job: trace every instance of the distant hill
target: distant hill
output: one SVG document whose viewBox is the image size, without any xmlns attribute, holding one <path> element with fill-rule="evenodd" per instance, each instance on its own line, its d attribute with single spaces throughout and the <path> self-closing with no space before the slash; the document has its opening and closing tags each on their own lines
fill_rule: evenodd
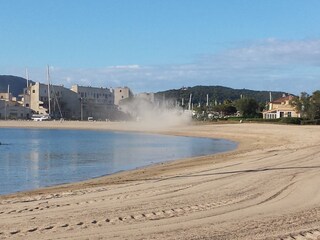
<svg viewBox="0 0 320 240">
<path fill-rule="evenodd" d="M 207 93 L 209 96 L 209 101 L 211 102 L 216 100 L 218 102 L 222 102 L 227 99 L 232 100 L 238 100 L 241 96 L 245 97 L 252 98 L 259 102 L 266 102 L 270 100 L 270 91 L 257 91 L 245 89 L 234 89 L 226 87 L 220 86 L 193 86 L 195 87 L 190 87 L 178 89 L 169 90 L 155 93 L 155 97 L 160 100 L 164 98 L 169 99 L 177 100 L 181 102 L 181 99 L 184 98 L 185 105 L 188 103 L 190 94 L 192 94 L 192 103 L 199 103 L 203 104 L 206 103 Z M 281 97 L 286 92 L 272 91 L 272 99 L 276 99 Z"/>
<path fill-rule="evenodd" d="M 18 95 L 23 93 L 23 89 L 26 88 L 27 82 L 27 80 L 21 77 L 14 76 L 8 75 L 0 75 L 0 92 L 7 92 L 8 90 L 8 85 L 10 85 L 10 92 L 11 92 L 13 96 L 17 97 Z M 31 80 L 30 83 L 32 82 Z"/>
<path fill-rule="evenodd" d="M 167 90 L 155 93 L 155 99 L 169 99 L 182 101 L 181 100 L 183 97 L 186 105 L 189 100 L 190 93 L 192 93 L 192 103 L 199 103 L 203 104 L 206 103 L 207 95 L 209 93 L 209 101 L 211 102 L 216 100 L 218 102 L 222 102 L 227 99 L 231 100 L 235 100 L 239 99 L 241 95 L 245 97 L 253 98 L 259 102 L 265 102 L 269 101 L 270 97 L 270 91 L 257 91 L 245 89 L 234 89 L 226 87 L 220 86 L 196 86 L 184 88 Z M 10 92 L 16 97 L 22 93 L 27 84 L 27 80 L 21 77 L 6 75 L 0 75 L 0 92 L 7 92 L 8 85 L 10 85 Z M 275 99 L 280 98 L 286 92 L 272 91 L 272 98 Z M 34 83 L 31 80 L 30 83 Z"/>
</svg>

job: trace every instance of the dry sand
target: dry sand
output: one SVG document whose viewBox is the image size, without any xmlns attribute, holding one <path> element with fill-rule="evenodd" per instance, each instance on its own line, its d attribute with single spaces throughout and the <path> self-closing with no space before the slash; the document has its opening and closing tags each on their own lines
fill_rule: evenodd
<svg viewBox="0 0 320 240">
<path fill-rule="evenodd" d="M 319 150 L 320 128 L 316 126 L 298 126 L 251 124 L 217 124 L 213 125 L 197 125 L 166 129 L 158 129 L 154 132 L 178 135 L 223 138 L 239 141 L 239 148 L 231 152 L 210 156 L 186 159 L 82 182 L 0 197 L 0 239 L 162 239 L 320 239 L 320 154 Z M 75 128 L 136 131 L 141 130 L 139 126 L 121 123 L 94 122 L 90 123 L 74 122 L 0 122 L 0 126 L 28 127 Z"/>
</svg>

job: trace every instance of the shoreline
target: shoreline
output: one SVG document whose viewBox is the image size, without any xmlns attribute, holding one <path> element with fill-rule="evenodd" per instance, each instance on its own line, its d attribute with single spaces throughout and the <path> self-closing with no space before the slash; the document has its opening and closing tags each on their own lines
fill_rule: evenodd
<svg viewBox="0 0 320 240">
<path fill-rule="evenodd" d="M 204 157 L 212 156 L 220 154 L 223 154 L 235 151 L 238 147 L 238 143 L 234 141 L 227 140 L 235 144 L 235 147 L 232 149 L 214 153 L 206 155 L 202 155 L 198 156 L 180 158 L 169 160 L 165 160 L 161 162 L 151 163 L 144 166 L 136 167 L 132 169 L 118 171 L 93 177 L 86 179 L 76 181 L 68 182 L 46 186 L 41 187 L 33 189 L 28 189 L 4 194 L 0 194 L 0 201 L 2 197 L 5 199 L 7 198 L 28 195 L 28 196 L 50 190 L 54 191 L 58 191 L 67 187 L 75 185 L 81 185 L 83 188 L 83 183 L 90 182 L 90 186 L 95 180 L 99 182 L 103 178 L 109 178 L 114 175 L 129 175 L 138 171 L 141 176 L 141 171 L 148 171 L 148 169 L 153 169 L 161 167 L 159 166 L 179 161 L 183 161 L 186 159 L 190 160 L 195 161 Z M 47 124 L 43 125 L 39 125 L 39 122 L 29 121 L 11 121 L 10 123 L 6 123 L 4 128 L 19 129 L 45 129 L 68 130 L 91 131 L 98 131 L 97 128 L 101 129 L 103 125 L 105 129 L 103 131 L 121 132 L 125 132 L 137 134 L 160 136 L 165 134 L 164 133 L 137 130 L 135 128 L 131 128 L 130 131 L 120 129 L 117 127 L 112 129 L 108 127 L 106 123 L 102 122 L 96 127 L 94 123 L 82 122 L 84 126 L 79 126 L 79 122 L 75 122 L 69 121 L 66 126 L 62 125 L 64 123 L 59 123 L 56 125 L 57 122 L 51 122 L 47 121 Z M 117 184 L 124 183 L 121 181 L 116 181 Z M 20 123 L 23 122 L 23 124 L 18 126 L 17 123 Z M 172 134 L 166 134 L 168 136 L 173 136 Z M 193 137 L 189 136 L 179 135 L 180 136 L 189 137 Z M 220 140 L 226 140 L 225 138 Z M 174 135 L 177 137 L 178 135 Z"/>
<path fill-rule="evenodd" d="M 291 236 L 316 236 L 320 221 L 320 192 L 317 187 L 320 182 L 319 147 L 320 132 L 318 126 L 298 126 L 240 123 L 234 124 L 192 125 L 166 128 L 144 129 L 139 124 L 95 122 L 41 122 L 41 128 L 66 128 L 79 129 L 132 131 L 183 136 L 220 138 L 238 142 L 238 148 L 232 151 L 208 156 L 177 160 L 143 168 L 114 174 L 81 182 L 61 185 L 22 193 L 0 196 L 0 239 L 146 239 L 279 239 Z M 11 123 L 0 122 L 0 127 L 35 127 L 40 122 Z"/>
<path fill-rule="evenodd" d="M 217 157 L 220 155 L 224 155 L 233 153 L 239 150 L 240 142 L 229 138 L 216 138 L 235 142 L 237 146 L 235 149 L 225 152 L 218 153 L 202 156 L 179 159 L 152 164 L 134 169 L 117 172 L 96 177 L 85 180 L 75 182 L 65 183 L 28 190 L 0 195 L 0 200 L 25 196 L 37 195 L 46 192 L 46 193 L 60 191 L 71 188 L 74 190 L 82 188 L 86 186 L 90 187 L 111 184 L 121 184 L 134 179 L 145 178 L 150 176 L 145 172 L 147 171 L 158 172 L 158 168 L 169 168 L 173 165 L 178 165 L 177 168 L 185 166 L 181 162 L 186 161 L 192 163 L 208 157 Z M 58 121 L 41 121 L 43 122 L 16 120 L 12 120 L 8 121 L 0 121 L 0 128 L 41 129 L 86 130 L 90 131 L 91 130 L 96 131 L 100 130 L 107 131 L 129 132 L 145 134 L 153 134 L 177 136 L 190 137 L 197 137 L 204 138 L 204 137 L 191 135 L 165 130 L 164 132 L 162 128 L 151 128 L 143 129 L 140 124 L 137 124 L 133 122 L 129 123 L 123 122 L 109 122 L 65 121 L 62 122 Z M 207 138 L 214 139 L 211 137 L 205 137 Z M 135 176 L 139 174 L 139 178 Z"/>
</svg>

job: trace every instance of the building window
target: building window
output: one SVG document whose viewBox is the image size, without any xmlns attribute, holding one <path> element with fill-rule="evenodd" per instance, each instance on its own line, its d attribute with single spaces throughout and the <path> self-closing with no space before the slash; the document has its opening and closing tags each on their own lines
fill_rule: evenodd
<svg viewBox="0 0 320 240">
<path fill-rule="evenodd" d="M 292 113 L 290 112 L 288 112 L 288 117 L 292 117 Z"/>
<path fill-rule="evenodd" d="M 35 93 L 35 90 L 31 91 L 34 93 Z"/>
<path fill-rule="evenodd" d="M 284 112 L 280 112 L 280 118 L 284 117 Z"/>
</svg>

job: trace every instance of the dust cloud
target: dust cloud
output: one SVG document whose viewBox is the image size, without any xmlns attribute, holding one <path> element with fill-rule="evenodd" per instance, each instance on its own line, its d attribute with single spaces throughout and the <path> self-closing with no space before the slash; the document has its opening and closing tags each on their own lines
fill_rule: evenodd
<svg viewBox="0 0 320 240">
<path fill-rule="evenodd" d="M 149 101 L 142 99 L 134 99 L 121 105 L 121 111 L 125 112 L 131 116 L 131 120 L 143 130 L 163 130 L 171 128 L 178 126 L 188 125 L 191 121 L 191 114 L 184 110 L 180 107 L 176 106 L 169 101 L 165 102 L 161 102 L 153 103 Z"/>
</svg>

